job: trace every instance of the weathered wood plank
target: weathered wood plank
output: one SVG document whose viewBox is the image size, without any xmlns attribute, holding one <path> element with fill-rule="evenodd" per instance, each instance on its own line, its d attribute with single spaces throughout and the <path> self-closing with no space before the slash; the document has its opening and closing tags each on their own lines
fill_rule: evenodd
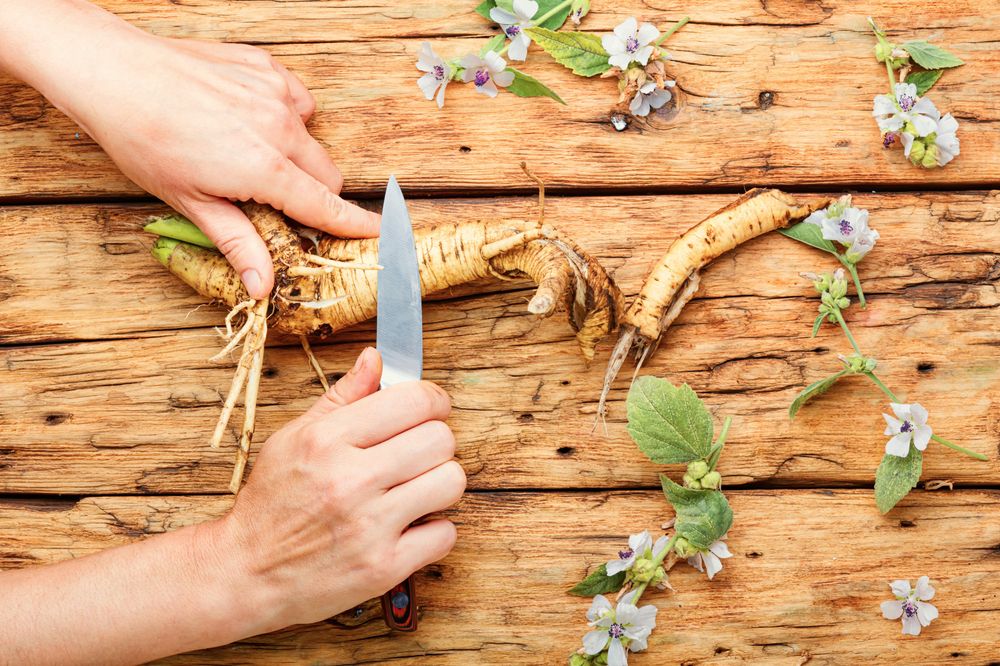
<svg viewBox="0 0 1000 666">
<path fill-rule="evenodd" d="M 1000 492 L 915 493 L 891 517 L 879 518 L 866 493 L 851 491 L 782 491 L 729 492 L 736 519 L 728 541 L 734 556 L 711 584 L 687 565 L 679 565 L 670 579 L 678 591 L 648 596 L 661 609 L 649 652 L 632 657 L 630 664 L 732 664 L 985 663 L 995 658 L 1000 634 L 1000 600 L 993 582 L 1000 573 Z M 459 525 L 459 542 L 452 556 L 418 575 L 424 616 L 418 633 L 389 635 L 376 617 L 351 631 L 329 622 L 299 627 L 213 650 L 167 659 L 168 664 L 258 663 L 557 664 L 580 643 L 588 600 L 570 598 L 562 591 L 585 574 L 587 566 L 609 558 L 629 531 L 658 526 L 671 512 L 657 492 L 637 493 L 492 493 L 467 495 L 450 515 Z M 0 567 L 48 563 L 85 554 L 219 515 L 230 505 L 227 497 L 94 498 L 73 504 L 0 501 Z M 899 624 L 882 619 L 878 604 L 889 597 L 888 581 L 927 574 L 933 579 L 940 616 L 918 640 L 902 638 Z"/>
<path fill-rule="evenodd" d="M 558 91 L 570 106 L 503 95 L 490 102 L 466 87 L 453 86 L 444 112 L 419 97 L 413 64 L 423 36 L 433 37 L 440 52 L 453 55 L 477 47 L 491 27 L 470 11 L 474 3 L 410 8 L 350 5 L 335 11 L 327 4 L 290 11 L 284 3 L 254 3 L 236 10 L 227 2 L 201 3 L 176 11 L 172 3 L 124 3 L 118 0 L 112 6 L 163 34 L 289 41 L 317 38 L 317 44 L 274 43 L 270 49 L 316 93 L 319 110 L 310 127 L 342 165 L 349 194 L 380 192 L 389 173 L 395 173 L 408 191 L 427 193 L 526 188 L 517 164 L 526 158 L 554 188 L 738 188 L 750 183 L 809 185 L 849 184 L 866 186 L 987 185 L 1000 182 L 999 102 L 992 93 L 1000 83 L 1000 51 L 994 48 L 999 10 L 996 5 L 956 1 L 929 8 L 916 3 L 836 3 L 803 10 L 798 3 L 768 2 L 766 7 L 748 1 L 688 9 L 695 21 L 671 39 L 671 73 L 679 79 L 678 102 L 624 133 L 615 133 L 606 120 L 616 94 L 612 80 L 580 80 L 540 54 L 531 58 L 530 71 Z M 933 98 L 962 122 L 962 156 L 947 168 L 928 172 L 904 165 L 900 153 L 882 151 L 870 112 L 873 95 L 883 92 L 885 73 L 872 58 L 873 41 L 864 18 L 868 14 L 891 16 L 896 26 L 924 26 L 906 37 L 932 37 L 968 61 L 965 67 L 945 75 Z M 140 191 L 121 176 L 99 148 L 33 91 L 7 80 L 0 81 L 0 99 L 11 100 L 0 111 L 0 199 L 136 195 Z M 636 14 L 664 24 L 679 17 L 674 7 L 651 10 L 637 3 L 593 17 L 588 29 L 610 30 L 616 18 Z M 357 73 L 377 72 L 377 85 L 364 86 Z M 464 13 L 458 29 L 449 29 L 450 17 Z M 292 26 L 301 9 L 302 31 Z"/>
<path fill-rule="evenodd" d="M 215 492 L 225 488 L 233 450 L 212 451 L 206 444 L 232 370 L 206 361 L 220 346 L 207 324 L 219 324 L 222 312 L 211 307 L 191 312 L 198 300 L 148 259 L 130 230 L 136 210 L 66 206 L 9 209 L 3 235 L 20 244 L 8 258 L 9 298 L 0 306 L 8 344 L 76 337 L 145 336 L 141 339 L 5 347 L 0 353 L 0 482 L 1 491 L 54 493 Z M 731 483 L 766 482 L 843 484 L 870 483 L 882 449 L 880 394 L 857 378 L 788 422 L 786 408 L 799 389 L 836 367 L 835 353 L 849 350 L 842 336 L 832 327 L 809 339 L 815 301 L 796 272 L 831 263 L 816 253 L 774 234 L 742 247 L 706 271 L 703 294 L 689 306 L 645 371 L 689 384 L 706 397 L 719 419 L 733 413 L 736 422 L 724 470 Z M 996 483 L 1000 478 L 996 408 L 1000 387 L 996 246 L 998 210 L 996 195 L 859 196 L 858 205 L 870 205 L 884 238 L 863 265 L 872 299 L 869 311 L 851 310 L 850 318 L 861 345 L 884 361 L 880 373 L 897 391 L 928 406 L 937 432 L 992 457 L 985 464 L 933 448 L 927 456 L 925 478 L 952 478 L 961 483 Z M 629 442 L 622 423 L 628 371 L 613 390 L 608 435 L 591 433 L 607 345 L 592 368 L 585 368 L 561 315 L 539 323 L 523 313 L 524 290 L 432 303 L 425 308 L 427 375 L 452 393 L 461 457 L 474 488 L 545 487 L 624 487 L 656 484 L 655 472 Z M 648 267 L 676 233 L 725 200 L 725 196 L 551 200 L 548 220 L 568 229 L 612 268 L 629 293 L 635 292 Z M 317 396 L 318 384 L 296 346 L 278 340 L 268 354 L 258 432 L 265 436 L 303 410 Z M 370 322 L 315 349 L 329 372 L 342 371 L 374 336 Z M 507 202 L 413 202 L 417 220 L 497 214 Z M 595 222 L 629 207 L 638 215 L 612 235 Z M 41 250 L 33 255 L 26 239 L 6 229 L 33 228 Z M 529 202 L 515 200 L 508 211 L 527 214 Z"/>
<path fill-rule="evenodd" d="M 0 269 L 0 344 L 129 337 L 148 332 L 219 325 L 219 309 L 199 307 L 205 300 L 169 275 L 147 254 L 153 238 L 139 230 L 147 216 L 165 212 L 162 206 L 132 205 L 65 205 L 57 206 L 0 207 L 0 232 L 4 249 Z M 855 204 L 870 209 L 872 224 L 883 236 L 862 267 L 866 286 L 871 293 L 902 293 L 924 309 L 956 306 L 987 307 L 994 303 L 1000 240 L 1000 192 L 855 194 Z M 629 297 L 637 292 L 650 269 L 679 234 L 734 198 L 727 194 L 679 196 L 548 197 L 545 220 L 558 227 L 600 260 Z M 810 295 L 811 289 L 797 273 L 832 266 L 830 260 L 813 250 L 773 234 L 747 244 L 717 261 L 704 272 L 700 296 L 707 298 L 735 296 L 789 297 Z M 411 200 L 409 205 L 415 224 L 431 225 L 465 219 L 532 219 L 538 214 L 535 198 L 506 197 L 494 199 Z M 512 284 L 496 281 L 440 295 L 445 298 L 484 291 L 511 290 Z"/>
</svg>

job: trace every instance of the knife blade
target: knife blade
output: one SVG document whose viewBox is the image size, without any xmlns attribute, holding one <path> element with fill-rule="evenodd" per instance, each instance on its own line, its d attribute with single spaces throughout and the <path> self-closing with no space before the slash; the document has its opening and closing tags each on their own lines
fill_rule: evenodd
<svg viewBox="0 0 1000 666">
<path fill-rule="evenodd" d="M 423 353 L 422 334 L 422 298 L 419 272 L 411 222 L 401 190 L 395 177 L 391 175 L 386 190 L 382 212 L 381 230 L 378 244 L 379 262 L 382 266 L 377 282 L 377 320 L 376 347 L 382 356 L 383 369 L 380 385 L 384 389 L 400 382 L 420 380 L 422 374 Z M 384 621 L 392 629 L 403 631 L 416 631 L 417 625 L 415 586 L 411 577 L 384 594 L 381 601 Z"/>
<path fill-rule="evenodd" d="M 405 381 L 419 380 L 422 375 L 423 352 L 422 335 L 422 304 L 420 278 L 411 222 L 404 198 L 395 177 L 391 175 L 385 193 L 379 242 L 379 262 L 382 266 L 377 282 L 377 330 L 376 347 L 382 356 L 383 368 L 381 383 L 383 388 Z"/>
</svg>

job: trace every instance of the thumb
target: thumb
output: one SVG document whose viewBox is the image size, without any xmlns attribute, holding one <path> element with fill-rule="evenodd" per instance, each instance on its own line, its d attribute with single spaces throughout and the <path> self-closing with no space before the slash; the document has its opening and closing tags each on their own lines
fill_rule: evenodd
<svg viewBox="0 0 1000 666">
<path fill-rule="evenodd" d="M 372 394 L 378 390 L 382 372 L 382 360 L 378 351 L 371 347 L 366 347 L 361 353 L 352 369 L 342 377 L 304 414 L 302 418 L 309 421 L 315 420 L 329 414 L 339 408 L 359 400 Z"/>
<path fill-rule="evenodd" d="M 253 225 L 242 211 L 229 201 L 222 199 L 213 199 L 189 204 L 185 213 L 209 238 L 224 255 L 239 275 L 251 298 L 260 299 L 270 294 L 274 281 L 273 264 L 269 251 Z"/>
</svg>

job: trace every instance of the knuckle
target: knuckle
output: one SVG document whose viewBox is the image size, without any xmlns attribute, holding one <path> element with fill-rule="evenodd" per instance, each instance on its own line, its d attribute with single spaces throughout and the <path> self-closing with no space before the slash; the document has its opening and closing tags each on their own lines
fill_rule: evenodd
<svg viewBox="0 0 1000 666">
<path fill-rule="evenodd" d="M 327 189 L 325 189 L 325 205 L 332 219 L 340 219 L 344 214 L 346 205 L 344 200 L 338 195 Z"/>
</svg>

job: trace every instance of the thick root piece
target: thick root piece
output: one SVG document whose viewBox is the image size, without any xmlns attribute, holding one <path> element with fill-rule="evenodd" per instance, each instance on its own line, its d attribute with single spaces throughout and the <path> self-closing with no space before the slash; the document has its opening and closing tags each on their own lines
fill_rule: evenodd
<svg viewBox="0 0 1000 666">
<path fill-rule="evenodd" d="M 616 327 L 623 308 L 622 296 L 601 265 L 550 226 L 521 221 L 485 222 L 479 221 L 416 229 L 414 233 L 423 295 L 427 295 L 485 277 L 529 277 L 539 286 L 527 309 L 540 316 L 550 316 L 560 303 L 566 306 L 583 354 L 590 361 L 599 340 Z M 247 204 L 242 207 L 268 245 L 275 263 L 276 287 L 272 300 L 271 328 L 290 334 L 326 336 L 375 316 L 377 308 L 378 250 L 377 239 L 347 240 L 324 236 L 304 251 L 302 237 L 293 230 L 280 212 L 259 204 Z M 152 253 L 173 273 L 202 294 L 232 306 L 248 298 L 239 279 L 222 256 L 212 250 L 162 238 L 158 240 Z M 325 258 L 340 261 L 344 256 L 352 259 L 344 266 L 317 260 Z"/>
<path fill-rule="evenodd" d="M 828 205 L 829 199 L 816 199 L 801 203 L 779 189 L 757 189 L 752 190 L 691 228 L 675 240 L 647 278 L 637 297 L 623 317 L 620 335 L 609 362 L 598 409 L 598 418 L 604 417 L 606 398 L 612 384 L 629 353 L 634 352 L 637 358 L 637 368 L 655 349 L 663 333 L 679 315 L 684 305 L 692 299 L 698 288 L 699 270 L 719 256 L 752 238 L 789 225 Z"/>
</svg>

